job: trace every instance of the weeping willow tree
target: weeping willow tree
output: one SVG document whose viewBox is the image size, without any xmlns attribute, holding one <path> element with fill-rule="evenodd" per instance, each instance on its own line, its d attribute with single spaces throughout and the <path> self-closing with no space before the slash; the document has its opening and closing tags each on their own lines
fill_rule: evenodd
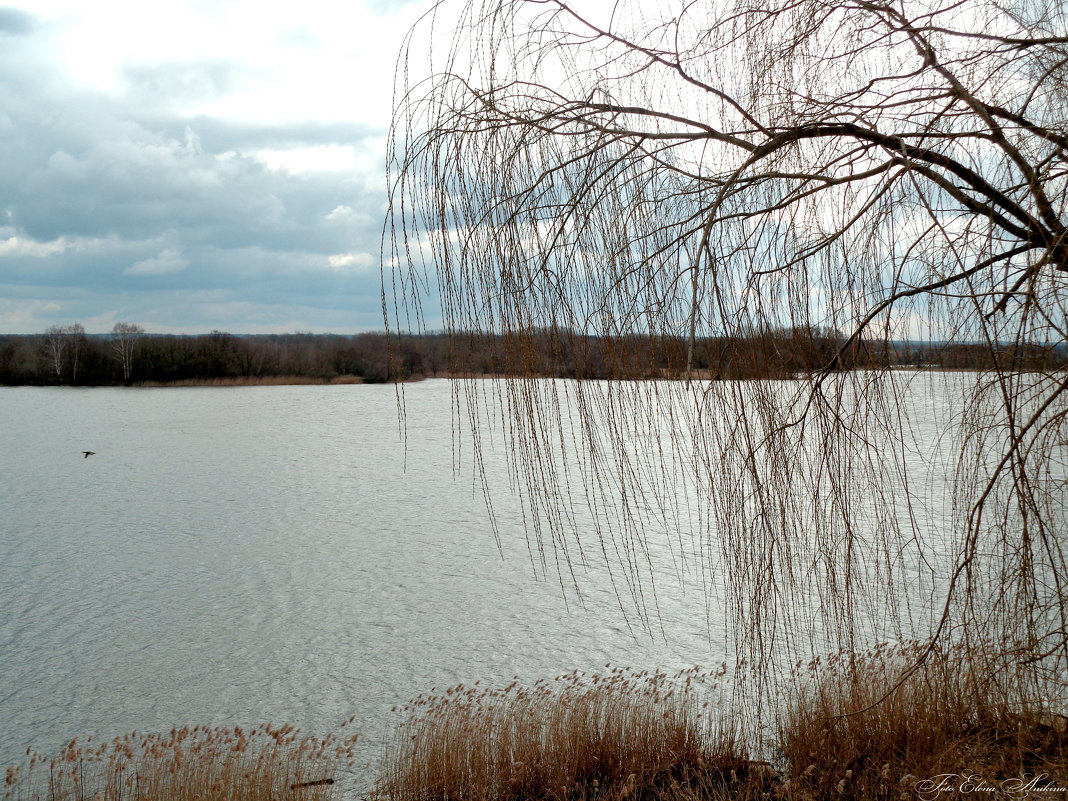
<svg viewBox="0 0 1068 801">
<path fill-rule="evenodd" d="M 856 648 L 884 637 L 926 637 L 1062 672 L 1068 667 L 1065 344 L 1068 285 L 1068 8 L 1062 2 L 957 0 L 694 0 L 603 4 L 541 0 L 470 0 L 436 6 L 413 32 L 402 58 L 391 142 L 391 213 L 387 223 L 384 298 L 388 324 L 405 331 L 431 326 L 507 344 L 511 377 L 458 383 L 456 398 L 476 438 L 490 424 L 504 432 L 515 490 L 523 497 L 535 561 L 570 581 L 578 559 L 599 558 L 612 567 L 621 599 L 655 626 L 657 567 L 664 546 L 722 594 L 732 642 L 765 665 L 805 649 Z M 818 367 L 773 380 L 731 380 L 718 368 L 742 352 L 709 354 L 710 342 L 740 342 L 778 330 L 799 337 L 834 332 L 836 345 Z M 544 380 L 532 368 L 548 340 L 580 348 L 593 337 L 606 344 L 598 381 Z M 894 370 L 894 352 L 920 341 L 947 350 L 962 344 L 983 351 L 982 370 L 953 374 Z M 667 380 L 625 381 L 650 343 L 672 343 L 678 356 Z"/>
</svg>

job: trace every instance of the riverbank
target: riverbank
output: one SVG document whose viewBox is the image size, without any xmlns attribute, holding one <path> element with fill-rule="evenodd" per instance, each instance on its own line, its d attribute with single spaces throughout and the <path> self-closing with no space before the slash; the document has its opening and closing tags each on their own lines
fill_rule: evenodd
<svg viewBox="0 0 1068 801">
<path fill-rule="evenodd" d="M 600 336 L 560 330 L 499 334 L 465 332 L 411 335 L 368 333 L 352 335 L 309 334 L 235 335 L 219 331 L 200 335 L 180 336 L 127 331 L 121 335 L 88 335 L 77 325 L 36 335 L 0 335 L 0 385 L 73 386 L 173 385 L 188 381 L 249 383 L 300 378 L 300 383 L 320 383 L 351 375 L 376 383 L 417 377 L 508 376 L 627 380 L 698 378 L 703 380 L 788 379 L 826 369 L 862 369 L 898 367 L 950 369 L 1055 370 L 1068 365 L 1068 353 L 1061 343 L 1045 346 L 1006 343 L 995 348 L 983 343 L 956 345 L 901 341 L 866 341 L 862 347 L 833 332 L 798 329 L 767 331 L 744 336 L 721 336 L 696 339 Z"/>
<path fill-rule="evenodd" d="M 211 387 L 264 386 L 319 385 L 349 385 L 366 383 L 362 377 L 353 375 L 342 375 L 328 379 L 294 375 L 295 376 L 230 377 L 206 379 L 186 379 L 167 382 L 147 381 L 132 385 L 136 388 Z"/>
<path fill-rule="evenodd" d="M 863 655 L 840 654 L 799 667 L 791 679 L 772 743 L 757 743 L 715 699 L 733 698 L 725 668 L 710 673 L 694 669 L 672 675 L 615 669 L 597 676 L 574 672 L 524 687 L 515 682 L 505 688 L 458 687 L 416 699 L 399 711 L 404 719 L 374 778 L 371 797 L 380 801 L 593 801 L 597 799 L 652 801 L 712 801 L 770 799 L 865 801 L 968 798 L 1068 798 L 1068 718 L 1034 701 L 1032 678 L 1004 662 L 993 673 L 990 659 L 909 646 L 880 648 Z M 32 754 L 27 765 L 7 770 L 6 799 L 68 801 L 84 798 L 225 801 L 288 798 L 328 801 L 346 793 L 343 777 L 351 774 L 355 735 L 343 730 L 322 739 L 305 737 L 291 727 L 262 727 L 256 730 L 185 728 L 163 736 L 134 734 L 100 746 L 74 741 L 52 761 Z"/>
</svg>

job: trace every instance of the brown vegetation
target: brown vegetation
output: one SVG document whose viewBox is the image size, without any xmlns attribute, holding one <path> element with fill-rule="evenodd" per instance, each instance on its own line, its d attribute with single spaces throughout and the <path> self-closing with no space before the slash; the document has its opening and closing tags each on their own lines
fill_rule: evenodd
<svg viewBox="0 0 1068 801">
<path fill-rule="evenodd" d="M 170 382 L 146 381 L 138 385 L 145 388 L 174 387 L 220 387 L 253 386 L 329 385 L 347 385 L 363 383 L 363 379 L 357 376 L 341 375 L 329 380 L 325 379 L 301 376 L 278 376 L 234 377 L 207 379 L 186 379 Z"/>
<path fill-rule="evenodd" d="M 1038 778 L 1038 785 L 1068 785 L 1068 735 L 1063 724 L 1068 720 L 1048 707 L 1053 702 L 1033 677 L 1009 662 L 993 663 L 956 647 L 937 651 L 920 660 L 927 647 L 919 645 L 882 647 L 861 656 L 842 654 L 797 668 L 794 696 L 780 722 L 779 743 L 790 774 L 790 797 L 802 801 L 827 798 L 869 800 L 912 798 L 934 787 L 923 784 L 943 776 L 945 788 L 930 797 L 953 798 L 970 779 L 982 797 L 1010 797 L 1011 782 Z M 919 668 L 900 679 L 904 667 L 918 664 Z M 1043 797 L 1065 797 L 1048 791 Z"/>
<path fill-rule="evenodd" d="M 575 672 L 527 689 L 515 683 L 501 690 L 459 687 L 412 702 L 389 755 L 377 794 L 389 801 L 481 801 L 635 799 L 650 801 L 717 801 L 761 798 L 819 801 L 826 799 L 915 799 L 943 781 L 942 799 L 987 785 L 982 797 L 1009 797 L 1029 780 L 1044 798 L 1064 797 L 1055 788 L 1068 784 L 1068 739 L 1063 718 L 1035 700 L 1037 688 L 1032 679 L 1006 664 L 1001 672 L 959 650 L 934 651 L 897 687 L 902 668 L 916 664 L 927 646 L 882 647 L 862 655 L 843 654 L 797 666 L 779 716 L 775 766 L 749 757 L 768 749 L 739 737 L 724 714 L 707 709 L 724 671 L 711 674 L 688 670 L 673 677 L 614 670 L 606 676 L 588 676 Z"/>
<path fill-rule="evenodd" d="M 371 797 L 380 801 L 742 801 L 765 798 L 786 801 L 880 801 L 959 797 L 1056 799 L 1068 797 L 1068 723 L 1046 685 L 1009 663 L 994 664 L 958 649 L 927 650 L 927 645 L 883 646 L 862 655 L 843 653 L 796 666 L 779 709 L 775 742 L 759 743 L 732 724 L 741 686 L 725 679 L 726 667 L 711 673 L 694 668 L 672 675 L 615 668 L 602 675 L 573 672 L 526 687 L 515 681 L 505 688 L 459 687 L 418 698 L 398 711 L 404 714 Z M 162 735 L 127 735 L 96 747 L 72 741 L 55 760 L 28 754 L 29 764 L 7 770 L 5 799 L 55 801 L 193 801 L 328 801 L 346 790 L 341 771 L 350 764 L 356 736 L 301 737 L 292 726 L 254 729 L 189 727 Z M 901 680 L 903 667 L 923 664 Z M 771 753 L 775 764 L 752 758 Z"/>
<path fill-rule="evenodd" d="M 139 334 L 119 339 L 117 335 L 87 335 L 80 327 L 72 326 L 38 336 L 0 335 L 0 384 L 64 385 L 213 386 L 347 383 L 405 381 L 426 377 L 554 377 L 584 379 L 744 379 L 791 378 L 816 372 L 836 360 L 837 368 L 865 368 L 896 365 L 986 370 L 1009 365 L 1017 369 L 1052 369 L 1065 364 L 1068 354 L 1061 345 L 1039 346 L 1006 345 L 993 356 L 980 345 L 941 346 L 929 343 L 859 343 L 838 354 L 845 341 L 836 331 L 786 329 L 751 332 L 744 335 L 697 338 L 690 348 L 684 338 L 657 336 L 590 336 L 556 328 L 509 334 L 467 332 L 405 336 L 369 333 L 352 336 L 299 334 L 240 336 L 219 332 L 197 336 Z"/>
<path fill-rule="evenodd" d="M 692 670 L 670 677 L 662 673 L 637 673 L 616 669 L 604 676 L 571 673 L 524 688 L 516 682 L 501 690 L 459 686 L 439 695 L 422 697 L 403 709 L 407 715 L 388 756 L 379 794 L 390 801 L 442 801 L 447 798 L 474 801 L 518 801 L 522 799 L 639 799 L 696 798 L 737 785 L 749 764 L 729 728 L 713 728 L 702 688 L 715 683 L 716 676 Z"/>
<path fill-rule="evenodd" d="M 28 751 L 26 764 L 7 769 L 4 798 L 13 801 L 150 801 L 262 801 L 289 798 L 305 801 L 327 801 L 335 797 L 334 773 L 351 760 L 356 734 L 346 738 L 340 733 L 321 738 L 302 736 L 293 726 L 265 726 L 247 731 L 239 727 L 185 727 L 166 734 L 132 734 L 99 744 L 74 740 L 56 757 L 49 759 Z"/>
<path fill-rule="evenodd" d="M 37 336 L 0 335 L 0 384 L 17 385 L 195 385 L 251 385 L 285 383 L 352 383 L 357 381 L 380 382 L 411 379 L 423 373 L 423 354 L 406 339 L 371 333 L 351 336 L 299 334 L 240 336 L 218 331 L 196 336 L 157 335 L 140 332 L 135 335 L 87 335 L 82 328 L 73 326 Z M 425 347 L 428 357 L 434 351 Z"/>
</svg>

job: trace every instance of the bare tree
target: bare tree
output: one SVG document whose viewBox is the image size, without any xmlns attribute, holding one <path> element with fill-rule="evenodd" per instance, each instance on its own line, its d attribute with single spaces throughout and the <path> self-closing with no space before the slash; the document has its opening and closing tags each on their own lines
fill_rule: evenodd
<svg viewBox="0 0 1068 801">
<path fill-rule="evenodd" d="M 415 48 L 404 54 L 394 124 L 385 301 L 392 326 L 411 329 L 440 310 L 447 331 L 508 333 L 519 364 L 538 329 L 641 339 L 669 336 L 687 341 L 689 382 L 586 384 L 508 381 L 487 393 L 471 382 L 459 396 L 477 427 L 498 402 L 542 559 L 561 562 L 589 541 L 623 567 L 636 607 L 650 607 L 650 541 L 661 533 L 706 566 L 703 575 L 727 586 L 733 633 L 763 661 L 789 647 L 859 647 L 882 636 L 952 638 L 1063 672 L 1068 663 L 1065 461 L 1068 375 L 1064 368 L 1068 282 L 1068 5 L 1050 1 L 921 0 L 621 2 L 585 10 L 562 0 L 471 0 L 450 14 L 439 4 L 424 25 L 456 31 L 430 54 L 429 77 L 412 80 Z M 841 348 L 821 368 L 790 382 L 706 382 L 695 370 L 695 350 L 703 337 L 776 330 L 844 332 Z M 936 381 L 889 370 L 844 370 L 843 354 L 859 349 L 886 353 L 900 340 L 983 344 L 995 369 Z M 1046 348 L 1046 364 L 1021 370 L 1015 356 L 1023 348 Z M 574 491 L 587 498 L 592 514 L 575 513 Z M 441 294 L 424 309 L 425 289 L 434 285 Z M 805 621 L 813 614 L 824 624 L 815 635 Z"/>
<path fill-rule="evenodd" d="M 61 379 L 66 362 L 67 339 L 64 327 L 55 325 L 48 328 L 43 337 L 42 346 L 49 372 L 53 374 L 56 380 Z"/>
<path fill-rule="evenodd" d="M 137 343 L 144 332 L 144 328 L 138 325 L 122 322 L 117 322 L 112 329 L 112 348 L 115 355 L 122 367 L 124 382 L 129 383 L 132 374 L 133 356 Z"/>
<path fill-rule="evenodd" d="M 76 382 L 80 363 L 82 345 L 85 338 L 85 329 L 79 322 L 66 326 L 52 326 L 44 333 L 43 346 L 44 354 L 50 371 L 58 381 L 62 379 L 64 371 L 70 367 L 70 382 Z"/>
<path fill-rule="evenodd" d="M 68 351 L 70 355 L 71 377 L 71 382 L 76 383 L 80 362 L 82 346 L 85 339 L 85 328 L 79 323 L 75 323 L 64 328 L 63 332 L 69 343 Z"/>
</svg>

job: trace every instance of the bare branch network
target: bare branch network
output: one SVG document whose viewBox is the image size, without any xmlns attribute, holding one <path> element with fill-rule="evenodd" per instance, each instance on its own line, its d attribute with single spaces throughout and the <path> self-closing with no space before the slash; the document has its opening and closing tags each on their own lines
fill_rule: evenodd
<svg viewBox="0 0 1068 801">
<path fill-rule="evenodd" d="M 437 6 L 411 37 L 429 32 L 437 43 L 420 78 L 410 50 L 402 58 L 394 123 L 384 300 L 391 325 L 416 328 L 439 312 L 447 331 L 510 335 L 520 369 L 545 331 L 618 343 L 601 375 L 624 377 L 639 340 L 681 342 L 676 382 L 500 381 L 492 392 L 469 383 L 458 398 L 476 426 L 499 413 L 541 563 L 573 579 L 574 563 L 590 551 L 617 568 L 622 597 L 653 622 L 659 541 L 667 537 L 676 561 L 725 593 L 734 641 L 767 661 L 775 651 L 857 645 L 883 636 L 961 639 L 1021 660 L 1063 667 L 1068 651 L 1065 479 L 1068 373 L 1063 369 L 1068 281 L 1068 8 L 1062 2 L 742 0 L 585 4 L 546 0 L 475 0 Z M 778 331 L 835 335 L 839 346 L 819 368 L 789 381 L 722 381 L 732 354 L 710 353 L 709 341 Z M 996 368 L 982 373 L 931 378 L 881 368 L 878 356 L 897 342 L 982 343 Z M 1028 347 L 1050 356 L 1038 365 L 1017 358 Z"/>
</svg>

